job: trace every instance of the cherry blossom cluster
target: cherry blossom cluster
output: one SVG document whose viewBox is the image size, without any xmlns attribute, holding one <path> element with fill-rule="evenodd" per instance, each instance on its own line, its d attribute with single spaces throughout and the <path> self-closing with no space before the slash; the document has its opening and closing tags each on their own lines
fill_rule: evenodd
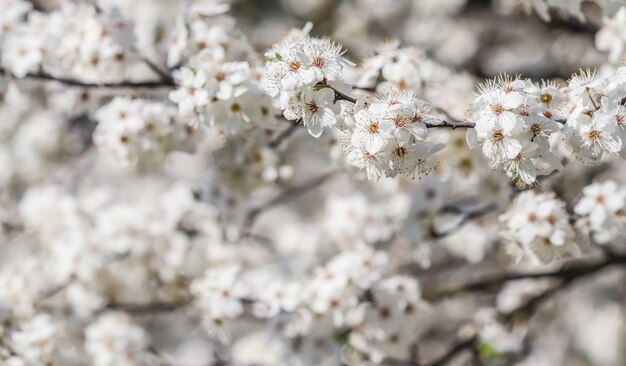
<svg viewBox="0 0 626 366">
<path fill-rule="evenodd" d="M 124 279 L 130 272 L 135 281 L 149 281 L 150 274 L 157 276 L 160 282 L 166 284 L 191 274 L 188 257 L 192 251 L 190 237 L 185 234 L 185 225 L 196 225 L 192 223 L 183 223 L 186 214 L 195 209 L 207 210 L 196 205 L 190 187 L 181 183 L 161 192 L 158 202 L 143 200 L 133 203 L 111 202 L 111 190 L 103 187 L 95 190 L 84 196 L 77 197 L 56 186 L 34 187 L 27 192 L 19 207 L 19 211 L 27 228 L 38 236 L 42 246 L 41 250 L 54 259 L 55 266 L 46 268 L 47 279 L 37 279 L 45 286 L 52 287 L 60 285 L 67 286 L 67 300 L 72 309 L 80 316 L 87 316 L 99 310 L 110 301 L 111 289 L 115 289 L 114 299 L 137 298 L 149 299 L 155 289 L 146 282 L 141 294 Z M 36 288 L 29 287 L 29 291 L 12 292 L 19 289 L 9 285 L 0 291 L 1 302 L 10 304 L 23 311 L 23 316 L 36 307 L 42 295 Z M 9 272 L 0 277 L 18 284 L 29 279 L 35 272 L 24 272 L 23 277 Z M 200 238 L 206 233 L 211 237 L 210 211 L 206 211 L 207 225 L 197 234 Z M 141 265 L 146 261 L 149 265 Z"/>
<path fill-rule="evenodd" d="M 225 135 L 232 136 L 255 127 L 272 128 L 276 123 L 270 98 L 262 92 L 257 81 L 259 77 L 259 71 L 252 68 L 248 62 L 223 62 L 222 56 L 217 56 L 206 50 L 199 54 L 186 66 L 175 72 L 176 81 L 178 88 L 169 94 L 170 100 L 178 105 L 179 114 L 191 121 L 199 121 L 210 127 L 218 127 Z"/>
<path fill-rule="evenodd" d="M 303 30 L 293 29 L 282 39 L 266 52 L 266 68 L 263 83 L 265 90 L 270 96 L 278 98 L 284 117 L 289 120 L 301 119 L 311 135 L 316 138 L 321 135 L 325 127 L 333 127 L 336 122 L 336 116 L 341 109 L 335 94 L 335 90 L 346 90 L 341 78 L 343 68 L 352 64 L 342 56 L 344 52 L 341 47 L 327 39 L 320 39 L 308 36 L 312 26 L 309 22 Z"/>
<path fill-rule="evenodd" d="M 402 276 L 393 276 L 377 283 L 372 289 L 373 302 L 367 306 L 360 320 L 362 325 L 350 334 L 350 345 L 362 353 L 361 358 L 369 360 L 375 363 L 380 363 L 389 357 L 401 360 L 409 360 L 414 349 L 416 335 L 420 335 L 421 324 L 428 315 L 428 306 L 422 301 L 419 284 L 413 278 Z"/>
<path fill-rule="evenodd" d="M 392 86 L 404 91 L 411 90 L 420 98 L 445 111 L 461 115 L 465 112 L 464 107 L 460 107 L 458 103 L 454 103 L 450 101 L 463 101 L 465 95 L 473 89 L 475 81 L 466 74 L 457 73 L 426 56 L 424 51 L 415 47 L 401 47 L 400 41 L 389 41 L 378 46 L 373 55 L 364 59 L 361 63 L 355 75 L 350 75 L 354 80 L 354 84 L 360 88 L 371 88 L 381 92 Z"/>
<path fill-rule="evenodd" d="M 1 64 L 17 77 L 24 77 L 28 73 L 35 73 L 42 70 L 54 75 L 65 77 L 72 77 L 82 80 L 100 82 L 114 81 L 124 79 L 130 66 L 138 62 L 139 58 L 132 48 L 135 42 L 132 25 L 125 20 L 118 11 L 104 12 L 97 12 L 93 6 L 64 1 L 61 9 L 48 13 L 30 11 L 26 21 L 11 25 L 10 21 L 19 19 L 30 6 L 25 6 L 23 1 L 12 0 L 8 6 L 7 23 L 6 29 L 11 30 L 0 39 L 2 44 Z"/>
<path fill-rule="evenodd" d="M 245 213 L 242 209 L 246 204 L 245 198 L 257 190 L 270 184 L 289 182 L 293 174 L 293 167 L 285 162 L 283 157 L 274 149 L 269 146 L 271 142 L 264 131 L 260 129 L 253 129 L 242 135 L 234 136 L 226 141 L 220 148 L 212 152 L 212 156 L 216 169 L 211 174 L 211 186 L 206 193 L 206 200 L 218 206 L 224 214 L 238 221 L 242 220 Z"/>
<path fill-rule="evenodd" d="M 263 287 L 253 286 L 254 281 L 245 275 L 240 266 L 227 265 L 209 269 L 203 277 L 193 282 L 191 288 L 196 298 L 197 306 L 205 310 L 204 325 L 210 334 L 217 336 L 224 342 L 228 341 L 231 332 L 235 330 L 235 321 L 246 314 L 263 319 L 281 314 L 280 337 L 288 344 L 298 342 L 299 348 L 282 356 L 288 358 L 291 364 L 306 364 L 331 361 L 344 342 L 355 351 L 346 357 L 354 358 L 353 363 L 366 358 L 378 364 L 388 357 L 401 360 L 408 360 L 416 338 L 419 321 L 425 314 L 426 306 L 421 297 L 419 285 L 415 279 L 403 276 L 384 277 L 388 261 L 387 254 L 362 245 L 337 255 L 329 260 L 325 265 L 314 268 L 311 277 L 301 283 L 284 281 L 278 278 L 265 276 L 255 281 L 266 281 Z M 245 306 L 252 304 L 252 309 Z"/>
<path fill-rule="evenodd" d="M 583 189 L 582 196 L 574 208 L 575 213 L 580 216 L 576 224 L 592 236 L 594 242 L 598 244 L 607 244 L 624 237 L 624 230 L 626 223 L 626 189 L 614 181 L 609 180 L 601 183 L 594 183 L 588 186 Z"/>
<path fill-rule="evenodd" d="M 148 333 L 143 328 L 136 324 L 128 314 L 116 312 L 111 312 L 99 316 L 96 321 L 85 329 L 85 350 L 94 361 L 94 366 L 123 365 L 138 365 L 159 364 L 159 357 L 150 350 L 150 341 Z"/>
<path fill-rule="evenodd" d="M 563 168 L 558 158 L 551 150 L 550 136 L 561 129 L 560 114 L 563 98 L 559 89 L 552 83 L 535 84 L 529 80 L 503 75 L 482 85 L 470 110 L 471 118 L 475 123 L 475 128 L 468 131 L 467 139 L 470 146 L 482 145 L 482 152 L 494 169 L 502 169 L 508 176 L 524 185 L 534 185 L 538 176 Z"/>
<path fill-rule="evenodd" d="M 71 140 L 68 135 L 68 129 L 61 115 L 38 107 L 32 107 L 34 98 L 14 85 L 10 85 L 3 97 L 5 102 L 0 109 L 0 119 L 7 121 L 0 129 L 0 140 L 3 144 L 0 148 L 0 158 L 4 162 L 3 170 L 0 174 L 0 187 L 6 189 L 16 182 L 38 182 L 45 176 L 59 168 L 58 159 L 64 156 L 71 147 Z"/>
<path fill-rule="evenodd" d="M 424 102 L 415 97 L 413 93 L 409 91 L 402 92 L 394 88 L 391 88 L 370 101 L 364 101 L 355 105 L 352 111 L 355 115 L 345 118 L 346 128 L 341 130 L 343 135 L 348 142 L 346 159 L 349 163 L 366 171 L 368 179 L 377 180 L 382 176 L 394 177 L 400 174 L 411 176 L 418 172 L 427 171 L 430 167 L 424 164 L 428 158 L 444 146 L 426 141 L 428 127 L 440 124 L 442 120 L 430 113 L 430 107 Z"/>
<path fill-rule="evenodd" d="M 543 21 L 547 22 L 551 21 L 553 17 L 561 17 L 568 18 L 572 17 L 578 21 L 583 23 L 589 20 L 589 13 L 585 11 L 585 0 L 524 0 L 520 1 L 506 0 L 499 0 L 504 3 L 504 7 L 520 6 L 528 13 L 535 12 Z M 619 7 L 623 5 L 622 0 L 600 0 L 593 3 L 598 6 L 597 11 L 603 15 L 611 14 L 611 10 Z"/>
<path fill-rule="evenodd" d="M 503 227 L 501 235 L 506 245 L 507 252 L 518 262 L 524 259 L 536 264 L 547 263 L 551 262 L 566 255 L 575 255 L 579 253 L 579 249 L 573 240 L 574 232 L 570 224 L 569 216 L 565 208 L 565 203 L 557 198 L 553 193 L 537 193 L 533 191 L 525 191 L 518 195 L 505 213 L 500 216 Z"/>
<path fill-rule="evenodd" d="M 626 57 L 626 34 L 624 31 L 624 27 L 626 24 L 626 7 L 621 7 L 614 15 L 613 17 L 604 16 L 602 27 L 598 32 L 595 39 L 596 45 L 599 50 L 606 51 L 609 55 L 609 59 L 612 63 L 617 64 Z"/>
<path fill-rule="evenodd" d="M 626 67 L 621 67 L 614 72 L 604 77 L 600 77 L 596 72 L 586 70 L 572 76 L 567 87 L 568 101 L 567 105 L 569 112 L 564 130 L 567 147 L 577 159 L 588 164 L 598 163 L 606 155 L 618 153 L 621 157 L 625 157 L 624 141 L 626 137 L 624 127 L 626 120 L 626 108 L 622 102 L 626 94 Z"/>
<path fill-rule="evenodd" d="M 162 103 L 122 97 L 117 97 L 109 103 L 99 109 L 95 115 L 98 124 L 93 134 L 94 143 L 104 156 L 111 158 L 121 166 L 126 167 L 139 163 L 147 163 L 155 159 L 162 160 L 172 151 L 190 151 L 194 148 L 197 137 L 200 133 L 194 124 L 182 122 L 173 107 Z"/>
<path fill-rule="evenodd" d="M 234 18 L 226 14 L 229 9 L 229 4 L 222 2 L 205 1 L 187 5 L 185 13 L 181 16 L 177 17 L 176 22 L 160 46 L 166 54 L 168 67 L 173 68 L 183 65 L 187 65 L 202 52 L 214 58 L 228 61 L 246 60 L 254 56 L 254 50 L 245 35 L 238 27 Z"/>
<path fill-rule="evenodd" d="M 0 364 L 9 366 L 78 365 L 113 366 L 194 364 L 271 365 L 437 365 L 457 363 L 471 353 L 477 363 L 524 366 L 570 364 L 583 355 L 590 365 L 619 365 L 623 357 L 609 358 L 607 349 L 621 350 L 624 319 L 611 276 L 586 289 L 563 294 L 568 306 L 541 307 L 542 302 L 576 279 L 609 267 L 619 271 L 625 259 L 626 188 L 620 185 L 626 135 L 626 66 L 615 66 L 624 55 L 624 10 L 617 0 L 594 1 L 606 16 L 595 43 L 610 59 L 597 72 L 581 71 L 564 84 L 503 75 L 476 87 L 476 77 L 464 70 L 492 76 L 497 52 L 472 57 L 473 51 L 449 49 L 460 39 L 480 51 L 485 33 L 505 29 L 499 39 L 540 24 L 517 17 L 503 28 L 500 17 L 467 21 L 464 0 L 359 0 L 336 3 L 326 0 L 283 0 L 279 6 L 238 1 L 232 14 L 245 18 L 251 8 L 276 13 L 276 18 L 244 19 L 241 27 L 255 27 L 247 36 L 228 12 L 230 0 L 137 0 L 44 1 L 0 0 Z M 495 0 L 493 8 L 526 7 L 544 19 L 568 13 L 574 26 L 586 16 L 581 0 Z M 368 55 L 357 66 L 347 60 L 345 49 L 330 39 L 312 37 L 310 24 L 285 34 L 261 57 L 256 50 L 271 44 L 277 31 L 294 23 L 281 17 L 288 6 L 305 18 L 315 18 L 356 55 Z M 377 46 L 368 33 L 373 29 L 403 38 L 410 46 L 392 40 Z M 570 67 L 531 70 L 511 64 L 510 68 L 540 75 L 570 73 Z M 110 169 L 97 158 L 110 158 L 124 169 Z M 576 328 L 575 340 L 553 336 Z M 512 271 L 504 267 L 500 253 L 512 258 Z M 607 56 L 594 50 L 585 63 Z M 457 40 L 436 48 L 443 36 Z M 568 157 L 572 155 L 584 163 L 604 164 L 590 168 Z M 539 358 L 539 348 L 556 357 Z M 528 261 L 534 270 L 520 271 Z"/>
</svg>

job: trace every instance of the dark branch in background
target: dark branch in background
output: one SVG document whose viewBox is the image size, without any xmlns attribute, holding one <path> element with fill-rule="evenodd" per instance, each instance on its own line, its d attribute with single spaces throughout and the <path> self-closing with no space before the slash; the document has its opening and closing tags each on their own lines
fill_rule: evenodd
<svg viewBox="0 0 626 366">
<path fill-rule="evenodd" d="M 300 196 L 321 185 L 337 174 L 334 170 L 314 178 L 301 184 L 287 188 L 275 197 L 264 204 L 250 210 L 245 217 L 241 232 L 243 236 L 249 236 L 250 232 L 249 231 L 259 214 L 268 209 L 286 202 L 296 197 Z"/>
<path fill-rule="evenodd" d="M 438 358 L 430 362 L 420 364 L 420 366 L 442 366 L 446 364 L 452 360 L 463 351 L 474 347 L 475 343 L 478 341 L 478 337 L 479 336 L 475 335 L 467 339 L 460 341 L 453 346 L 444 354 Z"/>
<path fill-rule="evenodd" d="M 427 124 L 425 125 L 429 128 L 449 128 L 453 129 L 460 128 L 473 128 L 475 127 L 475 123 L 471 122 L 467 122 L 463 121 L 459 122 L 451 122 L 444 120 L 442 120 L 442 122 L 438 124 Z"/>
<path fill-rule="evenodd" d="M 10 357 L 19 357 L 19 355 L 13 348 L 5 339 L 6 333 L 1 335 L 0 338 L 0 351 L 3 350 L 7 352 Z M 2 355 L 0 353 L 0 361 Z"/>
<path fill-rule="evenodd" d="M 158 313 L 168 313 L 177 311 L 189 305 L 191 301 L 182 301 L 178 302 L 155 302 L 144 304 L 122 303 L 110 303 L 98 312 L 102 313 L 106 311 L 121 311 L 136 315 L 146 315 Z"/>
<path fill-rule="evenodd" d="M 430 236 L 433 238 L 438 239 L 448 236 L 456 232 L 462 228 L 466 223 L 472 220 L 483 216 L 493 211 L 497 208 L 494 204 L 489 204 L 482 208 L 474 210 L 469 212 L 459 211 L 458 208 L 452 207 L 445 208 L 440 212 L 447 213 L 459 213 L 461 216 L 461 218 L 457 224 L 452 227 L 447 229 L 443 231 L 438 231 L 434 229 L 436 228 L 431 228 Z"/>
<path fill-rule="evenodd" d="M 269 144 L 269 148 L 274 149 L 278 148 L 284 141 L 294 133 L 301 127 L 299 123 L 295 122 L 293 122 L 289 127 L 285 129 L 272 140 L 271 140 Z"/>
<path fill-rule="evenodd" d="M 106 82 L 102 83 L 92 82 L 87 82 L 70 78 L 58 77 L 41 71 L 37 73 L 29 73 L 23 78 L 14 78 L 20 80 L 26 79 L 58 82 L 70 86 L 86 88 L 166 88 L 164 87 L 171 88 L 175 86 L 174 82 L 170 80 L 129 81 L 128 80 L 117 82 Z M 0 68 L 0 75 L 5 75 L 13 77 L 9 72 L 4 69 Z"/>
<path fill-rule="evenodd" d="M 467 291 L 482 291 L 498 287 L 507 281 L 531 278 L 554 278 L 559 279 L 560 283 L 532 297 L 510 313 L 500 313 L 498 317 L 500 321 L 506 325 L 522 320 L 526 320 L 536 312 L 540 306 L 559 292 L 565 289 L 576 281 L 587 277 L 614 266 L 626 266 L 626 254 L 617 254 L 609 250 L 604 259 L 595 261 L 581 260 L 576 261 L 557 270 L 530 274 L 516 273 L 502 274 L 463 284 L 432 294 L 425 294 L 424 298 L 433 300 L 445 296 Z M 464 351 L 474 350 L 480 340 L 478 333 L 470 337 L 459 341 L 452 346 L 439 357 L 431 361 L 419 363 L 418 366 L 443 366 L 448 364 Z M 411 366 L 415 363 L 406 362 L 393 362 L 392 365 L 405 366 Z"/>
<path fill-rule="evenodd" d="M 561 267 L 557 269 L 547 271 L 530 273 L 514 272 L 509 272 L 486 275 L 479 279 L 460 284 L 446 285 L 439 284 L 434 286 L 432 290 L 425 290 L 423 297 L 427 300 L 434 301 L 457 294 L 469 292 L 477 292 L 488 291 L 498 289 L 504 284 L 510 281 L 529 279 L 554 278 L 566 283 L 573 281 L 581 277 L 592 274 L 609 267 L 620 265 L 626 265 L 626 254 L 617 254 L 612 252 L 608 252 L 604 259 L 596 260 L 579 259 L 570 261 L 566 263 Z"/>
<path fill-rule="evenodd" d="M 356 98 L 351 97 L 339 91 L 333 87 L 328 85 L 327 86 L 327 87 L 333 90 L 335 94 L 335 101 L 342 100 L 343 100 L 356 104 L 357 102 Z"/>
<path fill-rule="evenodd" d="M 133 47 L 133 50 L 143 62 L 145 64 L 156 74 L 161 78 L 162 82 L 167 84 L 169 86 L 175 86 L 174 80 L 170 74 L 160 68 L 153 62 L 145 56 L 141 54 L 138 50 Z"/>
<path fill-rule="evenodd" d="M 42 71 L 35 73 L 28 73 L 22 78 L 16 78 L 9 72 L 0 67 L 0 75 L 5 75 L 20 80 L 26 79 L 57 82 L 70 86 L 85 88 L 140 88 L 144 89 L 163 88 L 174 88 L 176 85 L 173 79 L 168 74 L 161 70 L 154 64 L 145 57 L 141 57 L 144 62 L 156 73 L 163 79 L 157 80 L 133 81 L 127 80 L 116 82 L 88 82 L 70 78 L 54 76 Z M 472 128 L 476 125 L 472 122 L 458 121 L 448 121 L 444 120 L 439 124 L 426 124 L 430 128 L 449 128 L 453 129 L 460 128 Z M 335 93 L 336 100 L 345 100 L 356 104 L 356 99 L 345 94 L 331 87 Z M 276 146 L 281 142 L 276 142 Z M 292 130 L 289 134 L 293 133 Z"/>
</svg>

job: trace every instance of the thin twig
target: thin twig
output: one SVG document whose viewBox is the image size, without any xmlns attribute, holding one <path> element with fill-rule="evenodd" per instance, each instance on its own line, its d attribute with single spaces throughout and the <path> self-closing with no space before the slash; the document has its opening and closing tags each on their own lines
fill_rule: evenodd
<svg viewBox="0 0 626 366">
<path fill-rule="evenodd" d="M 478 279 L 463 283 L 450 285 L 439 285 L 433 286 L 434 289 L 430 291 L 426 290 L 423 296 L 426 300 L 434 301 L 461 293 L 487 291 L 500 288 L 505 283 L 518 280 L 529 279 L 555 278 L 564 281 L 572 281 L 583 276 L 589 275 L 606 268 L 617 265 L 626 265 L 626 254 L 613 254 L 600 261 L 597 260 L 591 261 L 584 259 L 573 260 L 556 269 L 540 272 L 527 273 L 521 272 L 503 272 L 486 275 Z"/>
<path fill-rule="evenodd" d="M 456 232 L 462 228 L 466 223 L 474 219 L 484 216 L 484 215 L 493 211 L 496 209 L 496 205 L 490 204 L 482 208 L 477 210 L 465 213 L 461 213 L 462 217 L 458 223 L 454 226 L 444 231 L 438 231 L 432 228 L 430 233 L 431 237 L 435 239 L 439 239 L 450 235 Z M 451 208 L 448 209 L 451 210 Z"/>
<path fill-rule="evenodd" d="M 58 82 L 70 86 L 86 88 L 149 88 L 171 88 L 175 86 L 174 81 L 164 80 L 130 81 L 131 80 L 127 80 L 116 82 L 105 82 L 101 83 L 95 82 L 87 82 L 75 79 L 55 76 L 42 71 L 35 73 L 28 73 L 22 78 L 17 78 L 3 68 L 0 68 L 0 75 L 6 75 L 18 80 L 27 79 Z"/>
<path fill-rule="evenodd" d="M 270 142 L 268 146 L 272 149 L 275 149 L 279 147 L 283 142 L 300 128 L 300 126 L 298 123 L 294 123 L 284 130 L 277 136 L 272 140 Z"/>
<path fill-rule="evenodd" d="M 299 185 L 296 185 L 286 189 L 269 201 L 257 207 L 250 210 L 245 217 L 241 232 L 242 232 L 242 236 L 248 236 L 250 228 L 251 228 L 259 214 L 273 207 L 281 204 L 310 191 L 324 183 L 337 174 L 334 170 L 323 174 Z"/>
<path fill-rule="evenodd" d="M 122 311 L 136 315 L 144 315 L 158 313 L 168 313 L 177 311 L 189 305 L 190 301 L 181 301 L 177 302 L 154 302 L 145 304 L 123 303 L 110 303 L 99 312 L 112 311 Z"/>
<path fill-rule="evenodd" d="M 341 92 L 335 88 L 329 85 L 327 85 L 327 87 L 333 90 L 335 94 L 335 100 L 343 100 L 356 104 L 357 102 L 356 98 L 354 98 L 345 94 L 346 93 Z"/>
<path fill-rule="evenodd" d="M 453 346 L 441 356 L 433 361 L 422 364 L 422 366 L 442 366 L 446 364 L 453 359 L 462 352 L 473 347 L 478 339 L 477 334 L 467 339 L 460 341 Z"/>
<path fill-rule="evenodd" d="M 449 128 L 453 129 L 460 128 L 473 128 L 475 127 L 475 123 L 471 122 L 461 121 L 455 122 L 451 122 L 444 120 L 441 121 L 443 122 L 436 124 L 430 124 L 428 123 L 425 125 L 429 128 Z"/>
</svg>

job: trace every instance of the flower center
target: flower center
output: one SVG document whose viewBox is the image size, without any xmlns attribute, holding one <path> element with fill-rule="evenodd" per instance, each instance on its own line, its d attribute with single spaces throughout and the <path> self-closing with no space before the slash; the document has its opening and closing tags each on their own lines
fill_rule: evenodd
<svg viewBox="0 0 626 366">
<path fill-rule="evenodd" d="M 325 59 L 321 57 L 318 56 L 313 59 L 313 66 L 318 67 L 316 68 L 321 68 L 323 67 L 325 63 Z"/>
<path fill-rule="evenodd" d="M 395 126 L 399 128 L 404 126 L 406 122 L 406 118 L 403 116 L 399 115 L 394 118 L 394 122 Z"/>
<path fill-rule="evenodd" d="M 541 133 L 542 129 L 541 125 L 537 124 L 533 124 L 531 127 L 531 131 L 535 134 L 533 135 L 537 135 Z"/>
<path fill-rule="evenodd" d="M 400 146 L 394 152 L 394 154 L 400 158 L 404 157 L 407 153 L 406 149 L 405 148 Z"/>
<path fill-rule="evenodd" d="M 379 132 L 379 126 L 378 122 L 373 122 L 368 125 L 368 132 L 372 134 L 375 134 Z"/>
<path fill-rule="evenodd" d="M 492 109 L 494 113 L 499 115 L 500 114 L 504 112 L 504 108 L 501 104 L 497 104 L 493 106 L 492 105 Z"/>
<path fill-rule="evenodd" d="M 299 70 L 300 66 L 300 62 L 296 61 L 293 61 L 289 63 L 289 70 L 292 72 L 297 72 Z"/>
<path fill-rule="evenodd" d="M 311 103 L 307 103 L 308 110 L 312 113 L 316 113 L 319 109 L 319 108 L 315 102 L 309 102 Z"/>
<path fill-rule="evenodd" d="M 492 141 L 500 141 L 504 138 L 504 134 L 502 130 L 495 130 L 497 131 L 493 131 L 491 137 Z"/>
<path fill-rule="evenodd" d="M 591 129 L 587 134 L 588 138 L 593 141 L 598 140 L 600 136 L 600 131 L 595 129 Z"/>
</svg>

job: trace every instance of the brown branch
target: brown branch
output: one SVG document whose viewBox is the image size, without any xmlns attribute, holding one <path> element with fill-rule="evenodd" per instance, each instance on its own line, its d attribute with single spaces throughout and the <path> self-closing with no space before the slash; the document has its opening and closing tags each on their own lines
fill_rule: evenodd
<svg viewBox="0 0 626 366">
<path fill-rule="evenodd" d="M 504 323 L 510 323 L 522 319 L 526 319 L 536 312 L 539 307 L 559 292 L 567 288 L 577 281 L 614 266 L 626 266 L 626 254 L 617 254 L 609 250 L 604 259 L 592 261 L 586 260 L 580 260 L 556 270 L 534 273 L 508 273 L 487 277 L 480 280 L 448 288 L 435 294 L 425 294 L 424 298 L 438 299 L 443 296 L 447 296 L 468 291 L 481 291 L 499 287 L 505 282 L 522 279 L 556 278 L 560 280 L 560 283 L 531 298 L 510 313 L 499 314 L 499 320 Z M 473 348 L 478 340 L 478 334 L 458 342 L 442 355 L 432 361 L 421 364 L 423 366 L 442 366 L 447 364 L 463 351 Z"/>
<path fill-rule="evenodd" d="M 344 93 L 339 91 L 333 87 L 327 84 L 325 84 L 326 86 L 334 91 L 335 95 L 335 101 L 342 100 L 343 100 L 356 104 L 357 102 L 356 98 L 354 98 L 345 94 Z"/>
<path fill-rule="evenodd" d="M 269 148 L 274 149 L 278 148 L 284 141 L 297 131 L 300 127 L 299 123 L 295 122 L 288 127 L 279 134 L 272 140 L 271 140 L 269 144 Z"/>
<path fill-rule="evenodd" d="M 0 67 L 0 75 L 5 75 L 19 80 L 26 79 L 58 82 L 69 86 L 85 88 L 145 88 L 149 89 L 154 88 L 171 88 L 175 86 L 173 80 L 158 80 L 136 81 L 127 80 L 116 82 L 105 82 L 101 83 L 95 82 L 87 82 L 71 78 L 57 77 L 42 71 L 35 73 L 29 73 L 23 78 L 16 78 L 11 73 Z"/>
<path fill-rule="evenodd" d="M 471 122 L 461 121 L 455 122 L 451 122 L 444 120 L 442 120 L 442 122 L 438 124 L 427 124 L 425 125 L 429 128 L 449 128 L 453 129 L 460 128 L 473 128 L 475 127 L 475 123 Z"/>
<path fill-rule="evenodd" d="M 581 259 L 573 260 L 556 269 L 540 272 L 529 273 L 517 272 L 503 272 L 486 275 L 478 279 L 459 284 L 433 286 L 434 290 L 425 291 L 423 296 L 426 300 L 435 301 L 451 296 L 462 293 L 471 292 L 480 292 L 498 289 L 506 282 L 527 279 L 533 279 L 552 278 L 559 279 L 563 282 L 568 283 L 577 279 L 597 272 L 606 268 L 618 265 L 626 265 L 626 254 L 613 254 L 607 256 L 601 260 L 593 260 Z"/>
<path fill-rule="evenodd" d="M 114 302 L 107 304 L 104 308 L 99 311 L 101 313 L 107 311 L 121 311 L 136 315 L 143 315 L 159 313 L 169 313 L 174 312 L 186 307 L 190 304 L 190 301 L 181 301 L 177 302 L 155 302 L 143 304 L 125 303 L 118 303 Z"/>
<path fill-rule="evenodd" d="M 241 232 L 244 237 L 250 235 L 249 231 L 258 216 L 263 212 L 273 207 L 286 202 L 296 197 L 300 196 L 321 185 L 337 174 L 335 170 L 324 174 L 323 174 L 299 185 L 297 185 L 287 188 L 275 197 L 271 199 L 267 202 L 257 207 L 250 210 L 245 217 Z"/>
<path fill-rule="evenodd" d="M 444 231 L 438 231 L 433 228 L 431 228 L 430 236 L 435 239 L 439 239 L 450 235 L 456 232 L 461 229 L 464 225 L 470 221 L 483 216 L 493 211 L 497 208 L 495 204 L 490 204 L 478 210 L 468 212 L 458 211 L 458 209 L 451 207 L 442 209 L 442 212 L 449 212 L 460 213 L 462 217 L 458 223 L 454 226 Z"/>
<path fill-rule="evenodd" d="M 438 358 L 430 362 L 424 363 L 423 362 L 422 366 L 442 366 L 449 362 L 462 352 L 468 349 L 473 348 L 479 336 L 475 335 L 467 339 L 460 341 L 453 346 L 451 348 Z"/>
</svg>

